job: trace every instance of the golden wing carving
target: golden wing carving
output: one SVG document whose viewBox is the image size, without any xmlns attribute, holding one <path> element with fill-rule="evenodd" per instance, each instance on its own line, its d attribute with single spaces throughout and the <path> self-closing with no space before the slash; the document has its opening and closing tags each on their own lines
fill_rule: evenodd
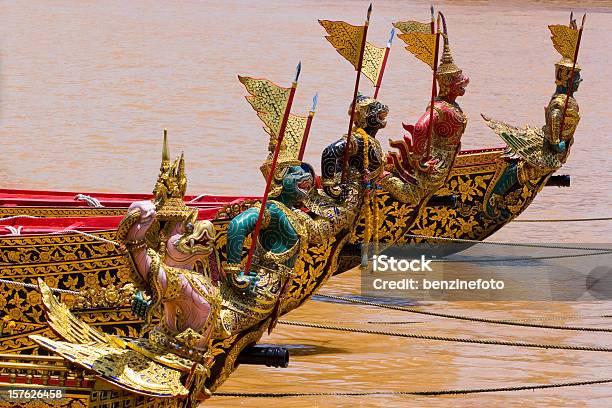
<svg viewBox="0 0 612 408">
<path fill-rule="evenodd" d="M 375 85 L 377 84 L 380 73 L 382 69 L 382 65 L 384 58 L 386 48 L 377 47 L 370 43 L 366 42 L 363 61 L 362 66 L 362 73 Z"/>
<path fill-rule="evenodd" d="M 61 303 L 54 297 L 50 288 L 40 277 L 38 283 L 46 313 L 47 321 L 50 327 L 62 338 L 72 343 L 82 344 L 89 343 L 105 343 L 109 341 L 108 336 L 98 331 L 76 317 L 72 313 L 65 304 Z"/>
<path fill-rule="evenodd" d="M 434 68 L 435 56 L 436 36 L 435 34 L 419 32 L 410 32 L 406 33 L 400 34 L 397 36 L 402 39 L 407 45 L 406 49 L 422 61 L 429 65 L 433 69 Z"/>
<path fill-rule="evenodd" d="M 554 170 L 560 168 L 562 164 L 559 159 L 546 145 L 546 141 L 543 132 L 541 128 L 533 128 L 529 126 L 522 128 L 515 127 L 502 122 L 491 119 L 485 115 L 481 114 L 487 126 L 493 130 L 499 137 L 506 142 L 508 149 L 505 153 L 506 157 L 521 158 L 534 166 L 544 169 Z"/>
<path fill-rule="evenodd" d="M 57 341 L 38 335 L 30 335 L 29 338 L 45 348 L 56 353 L 65 359 L 95 373 L 105 380 L 127 390 L 141 394 L 159 397 L 169 397 L 186 396 L 189 392 L 180 381 L 182 372 L 190 367 L 180 367 L 177 363 L 177 369 L 171 368 L 167 362 L 170 358 L 162 353 L 158 353 L 150 358 L 132 349 L 124 347 L 129 343 L 123 339 L 103 334 L 79 319 L 62 303 L 55 298 L 50 289 L 40 278 L 38 282 L 48 323 L 55 332 L 66 341 Z M 161 364 L 152 360 L 159 360 Z M 174 357 L 173 361 L 180 359 Z M 179 361 L 184 366 L 185 362 Z"/>
<path fill-rule="evenodd" d="M 325 37 L 337 51 L 341 55 L 352 64 L 357 71 L 364 31 L 364 26 L 354 26 L 345 22 L 341 21 L 319 20 L 319 23 L 322 25 L 329 35 Z"/>
<path fill-rule="evenodd" d="M 551 38 L 554 48 L 564 57 L 573 61 L 575 56 L 575 52 L 577 45 L 579 32 L 578 30 L 565 25 L 549 25 L 549 29 L 551 32 Z"/>
<path fill-rule="evenodd" d="M 77 344 L 49 339 L 43 336 L 31 335 L 30 338 L 45 348 L 56 353 L 65 359 L 93 372 L 101 378 L 126 390 L 150 396 L 170 398 L 189 395 L 189 391 L 183 386 L 180 380 L 182 372 L 161 365 L 130 349 L 121 349 L 109 344 L 99 343 Z"/>
<path fill-rule="evenodd" d="M 402 21 L 394 23 L 393 22 L 393 26 L 400 30 L 403 34 L 404 33 L 418 32 L 426 34 L 431 34 L 431 23 L 424 23 L 412 20 L 407 21 Z"/>
</svg>

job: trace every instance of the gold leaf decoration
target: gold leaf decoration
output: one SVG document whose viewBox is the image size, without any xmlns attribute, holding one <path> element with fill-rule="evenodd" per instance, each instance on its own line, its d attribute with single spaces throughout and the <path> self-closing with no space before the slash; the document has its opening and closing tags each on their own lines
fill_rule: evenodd
<svg viewBox="0 0 612 408">
<path fill-rule="evenodd" d="M 434 67 L 435 57 L 436 35 L 434 34 L 418 32 L 408 32 L 410 33 L 399 34 L 398 37 L 404 41 L 407 45 L 406 49 L 419 59 L 427 64 L 433 69 Z"/>
<path fill-rule="evenodd" d="M 239 80 L 245 87 L 249 94 L 246 98 L 266 127 L 272 131 L 276 138 L 288 101 L 290 92 L 290 88 L 281 87 L 266 79 L 260 79 L 248 77 L 238 76 Z"/>
<path fill-rule="evenodd" d="M 548 25 L 551 32 L 551 38 L 554 48 L 564 57 L 573 61 L 576 48 L 577 47 L 579 30 L 578 30 L 565 25 Z"/>
<path fill-rule="evenodd" d="M 362 73 L 375 85 L 376 85 L 382 69 L 382 65 L 384 58 L 386 47 L 378 47 L 366 41 L 362 66 Z"/>
<path fill-rule="evenodd" d="M 324 28 L 329 35 L 325 37 L 337 51 L 341 55 L 352 64 L 355 68 L 357 70 L 364 33 L 364 26 L 354 26 L 345 22 L 341 21 L 319 20 L 319 22 Z"/>
<path fill-rule="evenodd" d="M 246 98 L 264 124 L 264 129 L 270 136 L 269 150 L 273 151 L 278 139 L 281 123 L 286 109 L 291 88 L 285 88 L 277 85 L 266 79 L 258 79 L 239 76 L 240 82 L 244 84 L 247 90 L 251 95 Z M 287 155 L 296 156 L 300 149 L 306 127 L 307 117 L 290 114 L 289 115 L 281 147 L 281 155 Z"/>
<path fill-rule="evenodd" d="M 431 23 L 424 23 L 412 20 L 407 21 L 402 21 L 394 23 L 393 22 L 393 26 L 400 30 L 403 34 L 404 33 L 418 32 L 426 34 L 431 34 Z"/>
</svg>

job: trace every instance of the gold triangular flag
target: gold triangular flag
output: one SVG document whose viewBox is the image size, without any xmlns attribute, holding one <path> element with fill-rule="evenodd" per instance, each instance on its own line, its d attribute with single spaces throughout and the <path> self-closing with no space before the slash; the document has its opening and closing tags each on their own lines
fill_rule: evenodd
<svg viewBox="0 0 612 408">
<path fill-rule="evenodd" d="M 564 57 L 573 61 L 575 56 L 575 52 L 577 45 L 579 32 L 578 30 L 565 25 L 549 25 L 549 27 L 554 48 Z"/>
<path fill-rule="evenodd" d="M 420 60 L 424 62 L 434 69 L 435 59 L 436 34 L 417 32 L 409 32 L 407 33 L 399 34 L 398 37 L 404 41 L 407 45 L 406 49 L 414 55 Z"/>
<path fill-rule="evenodd" d="M 286 109 L 291 88 L 285 88 L 277 85 L 266 79 L 259 79 L 239 76 L 240 82 L 244 84 L 247 90 L 251 95 L 246 98 L 264 124 L 264 129 L 270 136 L 269 151 L 273 152 L 277 142 L 281 123 Z M 281 158 L 285 156 L 293 158 L 297 158 L 305 131 L 307 121 L 307 117 L 300 116 L 289 114 L 288 120 L 285 131 L 280 151 Z"/>
<path fill-rule="evenodd" d="M 364 26 L 354 26 L 345 22 L 341 21 L 319 20 L 319 23 L 322 25 L 329 35 L 325 36 L 325 37 L 337 51 L 341 55 L 352 64 L 357 71 L 362 43 L 364 35 Z"/>
<path fill-rule="evenodd" d="M 281 87 L 266 79 L 262 79 L 239 76 L 240 82 L 244 84 L 246 89 L 250 95 L 245 98 L 256 112 L 266 127 L 272 130 L 275 136 L 278 136 L 278 131 L 287 106 L 288 101 L 291 88 Z"/>
<path fill-rule="evenodd" d="M 364 52 L 364 56 L 362 64 L 362 73 L 376 86 L 378 82 L 378 79 L 382 70 L 382 66 L 386 49 L 386 47 L 381 48 L 374 45 L 366 41 L 366 46 Z"/>
<path fill-rule="evenodd" d="M 424 23 L 412 20 L 407 21 L 402 21 L 394 23 L 393 22 L 393 26 L 400 30 L 403 33 L 420 32 L 426 34 L 431 34 L 431 23 Z"/>
</svg>

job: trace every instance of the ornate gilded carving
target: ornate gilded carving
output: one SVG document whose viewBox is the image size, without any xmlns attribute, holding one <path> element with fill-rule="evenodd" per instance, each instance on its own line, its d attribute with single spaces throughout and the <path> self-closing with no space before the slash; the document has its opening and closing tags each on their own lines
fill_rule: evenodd
<svg viewBox="0 0 612 408">
<path fill-rule="evenodd" d="M 240 213 L 252 207 L 256 203 L 260 201 L 256 199 L 245 199 L 223 205 L 218 211 L 213 220 L 222 220 L 234 218 L 236 216 Z"/>
</svg>

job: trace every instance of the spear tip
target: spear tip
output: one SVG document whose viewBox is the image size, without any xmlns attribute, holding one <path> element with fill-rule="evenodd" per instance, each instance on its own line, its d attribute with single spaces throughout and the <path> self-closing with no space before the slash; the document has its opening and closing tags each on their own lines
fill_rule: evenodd
<svg viewBox="0 0 612 408">
<path fill-rule="evenodd" d="M 586 17 L 587 14 L 585 13 L 584 12 L 581 24 L 582 27 L 581 28 L 583 27 L 585 23 Z"/>
<path fill-rule="evenodd" d="M 367 22 L 371 21 L 370 20 L 372 9 L 372 3 L 370 3 L 367 13 Z"/>
<path fill-rule="evenodd" d="M 301 61 L 299 61 L 296 67 L 296 70 L 294 82 L 296 82 L 297 84 L 301 70 Z"/>
<path fill-rule="evenodd" d="M 430 7 L 431 16 L 432 22 L 434 19 L 434 8 L 433 3 Z"/>
<path fill-rule="evenodd" d="M 390 32 L 390 36 L 388 41 L 387 44 L 387 48 L 390 48 L 392 44 L 395 34 L 395 27 L 393 27 Z"/>
<path fill-rule="evenodd" d="M 317 91 L 313 97 L 312 104 L 310 111 L 312 112 L 315 112 L 317 104 L 318 104 L 318 93 Z"/>
</svg>

